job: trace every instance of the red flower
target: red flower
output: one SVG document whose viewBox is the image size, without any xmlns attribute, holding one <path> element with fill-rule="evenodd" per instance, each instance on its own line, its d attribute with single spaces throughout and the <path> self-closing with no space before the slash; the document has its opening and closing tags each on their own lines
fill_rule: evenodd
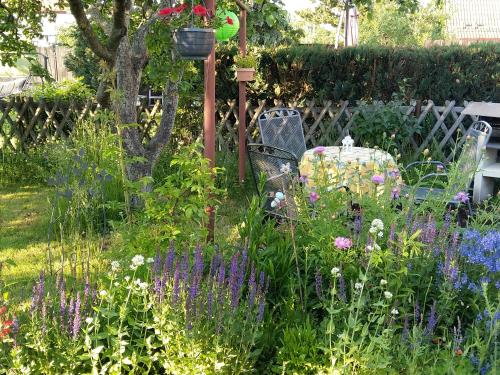
<svg viewBox="0 0 500 375">
<path fill-rule="evenodd" d="M 168 16 L 177 11 L 173 8 L 169 8 L 171 7 L 167 8 L 165 8 L 161 9 L 158 13 L 160 16 Z"/>
<path fill-rule="evenodd" d="M 11 329 L 9 328 L 5 328 L 7 329 L 2 329 L 4 330 L 0 331 L 0 338 L 1 338 L 8 335 L 11 331 Z"/>
<path fill-rule="evenodd" d="M 189 6 L 185 3 L 182 4 L 178 6 L 174 8 L 176 9 L 174 9 L 176 13 L 180 13 L 184 11 L 184 10 Z"/>
<path fill-rule="evenodd" d="M 207 9 L 203 6 L 200 4 L 194 7 L 193 8 L 193 13 L 198 16 L 203 17 L 203 16 L 207 16 Z"/>
<path fill-rule="evenodd" d="M 233 25 L 234 23 L 234 21 L 228 16 L 227 15 L 226 20 L 229 25 Z"/>
<path fill-rule="evenodd" d="M 7 307 L 6 306 L 2 306 L 1 308 L 0 306 L 0 315 L 2 315 L 7 311 Z"/>
</svg>

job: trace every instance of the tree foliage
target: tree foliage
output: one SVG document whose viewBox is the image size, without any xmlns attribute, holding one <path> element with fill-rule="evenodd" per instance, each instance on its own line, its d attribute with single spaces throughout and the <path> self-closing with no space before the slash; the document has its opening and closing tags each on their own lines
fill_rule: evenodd
<svg viewBox="0 0 500 375">
<path fill-rule="evenodd" d="M 0 63 L 10 66 L 14 66 L 17 60 L 22 56 L 32 56 L 35 51 L 32 40 L 40 37 L 42 29 L 41 21 L 44 16 L 54 16 L 50 9 L 43 6 L 42 1 L 38 0 L 26 0 L 22 1 L 16 0 L 0 0 Z"/>
</svg>

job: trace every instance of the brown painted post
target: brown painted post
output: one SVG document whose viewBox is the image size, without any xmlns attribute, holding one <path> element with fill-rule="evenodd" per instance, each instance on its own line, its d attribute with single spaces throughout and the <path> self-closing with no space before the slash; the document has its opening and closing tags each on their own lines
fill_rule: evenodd
<svg viewBox="0 0 500 375">
<path fill-rule="evenodd" d="M 245 168 L 246 134 L 246 81 L 238 81 L 239 89 L 239 181 L 243 182 L 245 178 Z M 240 11 L 239 50 L 242 56 L 246 56 L 246 19 L 247 11 L 241 7 Z"/>
<path fill-rule="evenodd" d="M 204 156 L 210 160 L 210 167 L 215 167 L 215 46 L 207 60 L 204 61 Z M 213 207 L 208 207 L 207 210 L 209 215 L 208 232 L 208 241 L 213 242 L 214 238 L 215 212 Z M 207 0 L 206 5 L 207 9 L 215 15 L 215 0 Z"/>
</svg>

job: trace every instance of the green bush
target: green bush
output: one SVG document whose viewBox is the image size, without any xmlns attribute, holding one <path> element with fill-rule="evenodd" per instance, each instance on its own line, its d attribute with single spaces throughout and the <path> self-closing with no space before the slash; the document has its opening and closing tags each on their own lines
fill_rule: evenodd
<svg viewBox="0 0 500 375">
<path fill-rule="evenodd" d="M 261 50 L 261 57 L 258 71 L 262 77 L 262 81 L 251 86 L 249 92 L 250 100 L 275 98 L 286 101 L 308 99 L 349 100 L 353 102 L 360 100 L 377 100 L 390 101 L 394 93 L 402 93 L 404 99 L 431 99 L 438 103 L 443 103 L 447 100 L 454 100 L 461 104 L 464 100 L 487 101 L 500 101 L 499 80 L 500 65 L 498 58 L 500 51 L 500 44 L 478 44 L 467 47 L 455 46 L 424 48 L 399 48 L 363 46 L 336 50 L 325 46 L 308 46 L 284 47 L 274 50 Z M 237 86 L 226 72 L 233 63 L 233 56 L 237 54 L 237 49 L 233 47 L 220 48 L 218 65 L 217 98 L 224 100 L 237 98 Z"/>
<path fill-rule="evenodd" d="M 82 103 L 93 98 L 95 94 L 95 91 L 87 86 L 80 78 L 75 80 L 64 80 L 60 82 L 55 82 L 45 83 L 42 85 L 38 85 L 27 91 L 23 92 L 23 95 L 28 96 L 32 96 L 35 101 L 44 100 L 48 102 L 58 101 L 69 102 L 78 102 Z"/>
</svg>

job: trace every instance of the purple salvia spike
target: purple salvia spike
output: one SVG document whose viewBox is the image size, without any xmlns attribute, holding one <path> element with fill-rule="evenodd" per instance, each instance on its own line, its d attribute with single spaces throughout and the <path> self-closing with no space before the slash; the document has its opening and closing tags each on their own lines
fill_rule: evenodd
<svg viewBox="0 0 500 375">
<path fill-rule="evenodd" d="M 160 272 L 162 260 L 161 258 L 161 254 L 159 249 L 157 249 L 153 264 L 152 269 L 152 274 L 154 275 L 158 275 Z"/>
<path fill-rule="evenodd" d="M 356 235 L 359 235 L 361 232 L 362 224 L 362 220 L 361 215 L 357 214 L 356 215 L 354 221 L 354 230 Z"/>
<path fill-rule="evenodd" d="M 183 256 L 181 260 L 181 271 L 182 287 L 184 292 L 187 292 L 189 276 L 189 256 L 187 251 L 186 251 Z"/>
<path fill-rule="evenodd" d="M 59 310 L 60 318 L 60 322 L 62 330 L 66 329 L 65 328 L 65 320 L 67 312 L 66 309 L 66 288 L 64 280 L 60 285 L 60 289 L 59 293 L 60 297 L 60 312 Z"/>
<path fill-rule="evenodd" d="M 47 312 L 45 300 L 43 300 L 41 306 L 42 327 L 42 333 L 45 334 L 46 332 L 46 326 Z"/>
<path fill-rule="evenodd" d="M 217 279 L 218 294 L 217 297 L 217 321 L 216 332 L 218 335 L 221 331 L 221 321 L 224 308 L 224 303 L 223 305 L 224 300 L 225 290 L 225 264 L 223 259 L 221 259 L 218 272 Z"/>
<path fill-rule="evenodd" d="M 78 336 L 80 331 L 81 319 L 81 301 L 80 292 L 77 292 L 75 307 L 74 312 L 74 316 L 72 328 L 72 336 L 75 340 Z"/>
<path fill-rule="evenodd" d="M 338 297 L 345 303 L 347 300 L 345 282 L 345 280 L 342 272 L 341 271 L 339 278 L 339 286 Z"/>
<path fill-rule="evenodd" d="M 239 253 L 233 255 L 231 261 L 231 265 L 229 279 L 229 286 L 231 294 L 231 307 L 233 311 L 235 310 L 238 305 L 239 289 L 238 281 L 239 277 L 238 263 Z"/>
<path fill-rule="evenodd" d="M 408 316 L 406 313 L 404 316 L 404 322 L 402 336 L 402 340 L 403 342 L 407 342 L 408 341 L 410 332 L 409 331 L 409 321 Z"/>
<path fill-rule="evenodd" d="M 414 311 L 414 323 L 415 325 L 419 325 L 421 321 L 420 314 L 420 307 L 418 301 L 415 302 Z"/>
<path fill-rule="evenodd" d="M 16 314 L 15 316 L 14 314 L 12 321 L 13 321 L 11 329 L 12 329 L 13 346 L 16 347 L 17 347 L 17 335 L 19 331 L 19 321 Z"/>
<path fill-rule="evenodd" d="M 250 310 L 252 309 L 255 303 L 256 293 L 257 293 L 256 272 L 255 267 L 253 261 L 251 265 L 251 270 L 250 277 L 248 281 L 249 299 L 249 306 Z"/>
<path fill-rule="evenodd" d="M 395 238 L 395 224 L 393 223 L 391 223 L 390 230 L 389 240 L 392 242 L 394 242 Z"/>
<path fill-rule="evenodd" d="M 212 316 L 213 310 L 212 312 L 213 304 L 213 280 L 211 277 L 208 282 L 207 301 L 207 315 L 209 319 L 212 319 L 213 314 Z"/>
<path fill-rule="evenodd" d="M 318 298 L 321 299 L 323 298 L 322 291 L 322 276 L 319 270 L 317 270 L 315 276 L 315 287 L 316 293 Z"/>
<path fill-rule="evenodd" d="M 33 316 L 33 315 L 36 310 L 38 298 L 38 287 L 36 283 L 35 283 L 32 288 L 32 294 L 30 310 L 30 314 Z"/>
<path fill-rule="evenodd" d="M 180 271 L 180 267 L 179 262 L 176 262 L 176 264 L 174 274 L 174 279 L 172 293 L 172 303 L 175 304 L 177 303 L 179 296 L 179 289 Z"/>
<path fill-rule="evenodd" d="M 168 278 L 172 277 L 173 273 L 173 268 L 175 257 L 175 251 L 174 242 L 172 241 L 171 240 L 169 250 L 166 258 L 165 261 L 163 270 L 164 274 L 164 278 L 165 280 Z"/>
<path fill-rule="evenodd" d="M 247 263 L 247 250 L 248 249 L 244 248 L 242 253 L 242 257 L 239 268 L 238 277 L 238 288 L 240 291 L 243 285 L 246 273 Z"/>
<path fill-rule="evenodd" d="M 74 318 L 74 313 L 75 305 L 73 297 L 71 292 L 71 297 L 70 299 L 67 317 L 67 322 L 68 332 L 71 336 L 72 333 L 72 330 Z"/>
<path fill-rule="evenodd" d="M 154 275 L 154 286 L 153 290 L 155 295 L 160 302 L 161 302 L 161 297 L 160 299 L 162 288 L 162 284 L 160 276 L 156 275 L 155 277 Z"/>
<path fill-rule="evenodd" d="M 429 313 L 428 322 L 426 327 L 424 331 L 424 333 L 427 337 L 432 335 L 437 324 L 436 305 L 436 301 L 434 301 L 434 302 Z"/>
</svg>

